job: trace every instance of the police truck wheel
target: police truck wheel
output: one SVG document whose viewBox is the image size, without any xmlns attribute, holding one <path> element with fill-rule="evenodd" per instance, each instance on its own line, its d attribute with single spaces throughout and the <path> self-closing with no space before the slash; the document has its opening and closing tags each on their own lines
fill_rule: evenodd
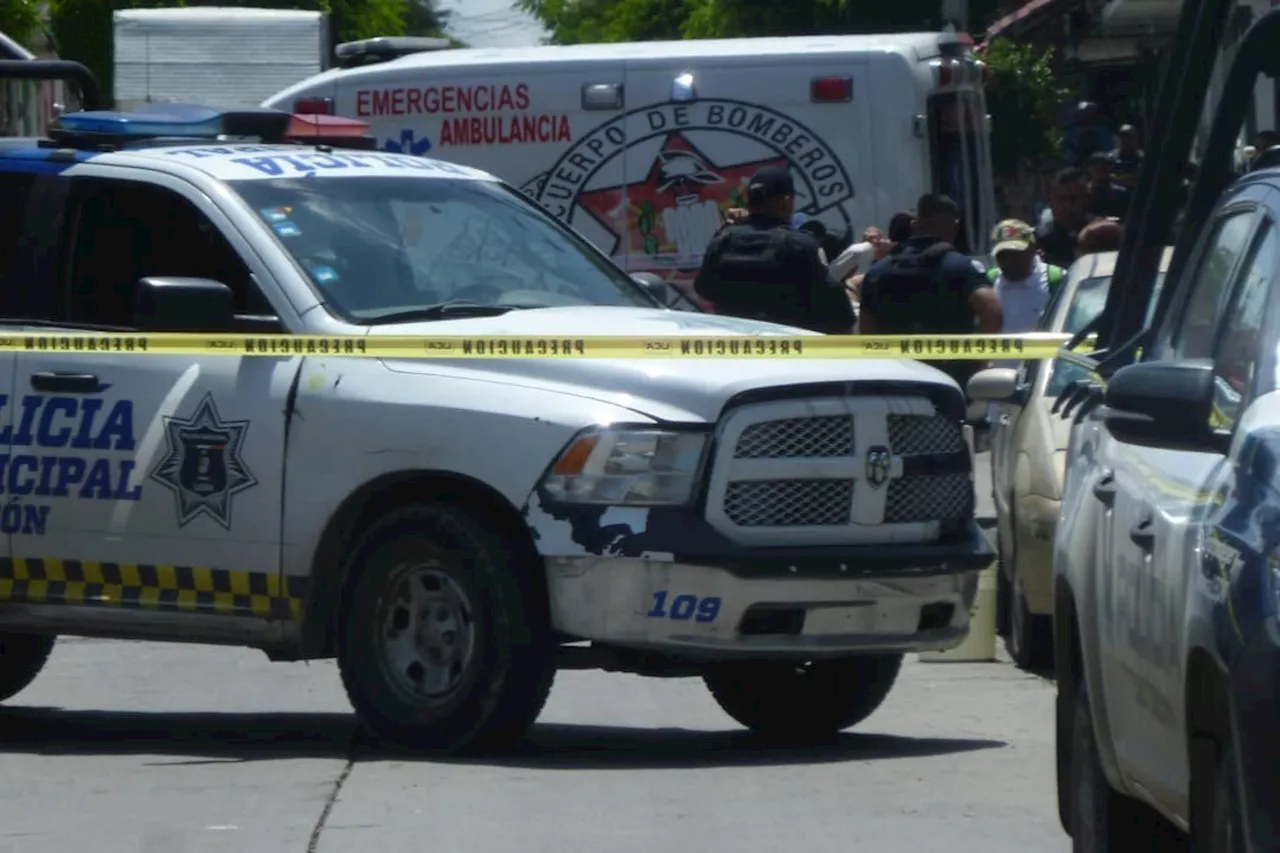
<svg viewBox="0 0 1280 853">
<path fill-rule="evenodd" d="M 465 508 L 433 504 L 400 509 L 379 520 L 363 536 L 350 561 L 338 635 L 338 662 L 346 692 L 361 719 L 379 736 L 412 747 L 441 752 L 475 751 L 504 748 L 518 741 L 533 724 L 548 697 L 555 672 L 555 657 L 542 574 L 535 558 L 523 543 L 510 543 Z"/>
<path fill-rule="evenodd" d="M 4 701 L 14 696 L 30 685 L 46 664 L 56 640 L 56 636 L 9 633 L 0 633 L 0 701 Z"/>
<path fill-rule="evenodd" d="M 707 672 L 704 679 L 712 695 L 723 710 L 745 727 L 763 735 L 791 740 L 827 738 L 866 719 L 881 705 L 894 685 L 902 664 L 903 655 L 869 655 L 804 663 L 762 662 L 721 665 Z"/>
<path fill-rule="evenodd" d="M 1149 832 L 1150 822 L 1145 820 L 1136 802 L 1116 792 L 1111 786 L 1101 765 L 1087 692 L 1082 680 L 1076 691 L 1073 714 L 1071 759 L 1068 777 L 1071 798 L 1070 831 L 1073 853 L 1126 853 L 1126 851 L 1144 849 L 1144 831 Z"/>
<path fill-rule="evenodd" d="M 1214 787 L 1212 821 L 1210 829 L 1210 841 L 1205 853 L 1246 853 L 1238 791 L 1234 775 L 1234 752 L 1228 747 L 1219 753 Z"/>
</svg>

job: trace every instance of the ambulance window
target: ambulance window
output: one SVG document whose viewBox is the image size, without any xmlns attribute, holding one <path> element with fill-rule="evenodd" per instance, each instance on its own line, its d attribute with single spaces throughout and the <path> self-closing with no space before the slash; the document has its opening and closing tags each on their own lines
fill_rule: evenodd
<svg viewBox="0 0 1280 853">
<path fill-rule="evenodd" d="M 24 244 L 24 218 L 31 189 L 35 175 L 27 174 L 1 174 L 0 179 L 0 286 L 9 285 L 9 278 L 17 265 L 18 255 Z"/>
<path fill-rule="evenodd" d="M 274 312 L 261 294 L 247 266 L 214 225 L 189 201 L 168 189 L 143 183 L 82 178 L 75 182 L 66 238 L 70 244 L 62 276 L 66 303 L 57 315 L 76 324 L 131 328 L 137 280 L 150 276 L 196 277 L 221 281 L 233 290 L 237 313 L 270 317 Z"/>
<path fill-rule="evenodd" d="M 985 123 L 981 114 L 981 101 L 977 92 L 955 92 L 930 96 L 928 100 L 928 121 L 933 191 L 947 194 L 962 208 L 965 226 L 971 230 L 982 223 L 981 195 L 981 163 L 985 142 L 983 138 Z M 957 246 L 966 252 L 976 247 Z"/>
</svg>

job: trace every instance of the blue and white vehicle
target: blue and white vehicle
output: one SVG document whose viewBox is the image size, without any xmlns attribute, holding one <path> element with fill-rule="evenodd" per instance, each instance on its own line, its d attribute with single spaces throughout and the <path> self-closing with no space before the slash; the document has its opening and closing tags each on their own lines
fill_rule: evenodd
<svg viewBox="0 0 1280 853">
<path fill-rule="evenodd" d="M 538 716 L 558 667 L 701 675 L 728 713 L 755 729 L 820 736 L 867 717 L 887 695 L 906 651 L 951 648 L 965 639 L 978 572 L 992 557 L 973 521 L 972 461 L 962 436 L 963 395 L 940 371 L 906 360 L 469 360 L 11 351 L 0 354 L 0 531 L 0 698 L 12 697 L 40 671 L 58 633 L 253 646 L 282 661 L 335 656 L 355 709 L 380 734 L 435 750 L 498 746 L 520 737 Z M 48 140 L 0 140 L 0 326 L 4 334 L 54 340 L 103 332 L 301 333 L 340 336 L 426 335 L 555 337 L 571 345 L 575 335 L 798 335 L 792 328 L 672 311 L 590 244 L 511 188 L 481 171 L 409 155 L 276 143 L 291 116 L 266 109 L 235 113 L 175 107 L 140 113 L 83 112 L 62 116 Z"/>
</svg>

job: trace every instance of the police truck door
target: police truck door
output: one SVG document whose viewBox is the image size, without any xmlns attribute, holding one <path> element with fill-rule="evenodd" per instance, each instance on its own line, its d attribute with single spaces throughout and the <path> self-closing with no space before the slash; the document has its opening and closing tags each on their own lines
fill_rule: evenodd
<svg viewBox="0 0 1280 853">
<path fill-rule="evenodd" d="M 17 365 L 10 469 L 13 495 L 23 507 L 23 524 L 13 537 L 13 553 L 36 580 L 66 581 L 31 587 L 50 604 L 102 605 L 132 609 L 136 621 L 171 613 L 266 617 L 278 606 L 284 410 L 301 359 L 141 354 L 138 347 L 85 352 L 95 332 L 132 330 L 135 283 L 145 276 L 186 276 L 219 280 L 235 290 L 239 312 L 271 313 L 256 285 L 268 272 L 246 266 L 247 246 L 209 199 L 173 177 L 84 164 L 73 168 L 53 295 L 27 319 L 26 334 L 47 351 L 20 354 Z"/>
</svg>

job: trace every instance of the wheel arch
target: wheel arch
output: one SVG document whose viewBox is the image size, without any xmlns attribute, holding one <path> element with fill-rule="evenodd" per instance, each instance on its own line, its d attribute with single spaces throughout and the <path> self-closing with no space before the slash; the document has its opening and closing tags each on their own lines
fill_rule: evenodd
<svg viewBox="0 0 1280 853">
<path fill-rule="evenodd" d="M 398 507 L 444 499 L 454 506 L 465 506 L 479 511 L 512 546 L 525 551 L 532 564 L 541 564 L 531 536 L 519 510 L 504 496 L 490 486 L 474 478 L 454 472 L 434 470 L 408 470 L 380 475 L 352 492 L 332 515 L 318 541 L 312 561 L 311 582 L 303 612 L 299 655 L 304 659 L 331 657 L 334 653 L 334 619 L 344 582 L 346 558 L 362 531 L 378 518 Z"/>
</svg>

